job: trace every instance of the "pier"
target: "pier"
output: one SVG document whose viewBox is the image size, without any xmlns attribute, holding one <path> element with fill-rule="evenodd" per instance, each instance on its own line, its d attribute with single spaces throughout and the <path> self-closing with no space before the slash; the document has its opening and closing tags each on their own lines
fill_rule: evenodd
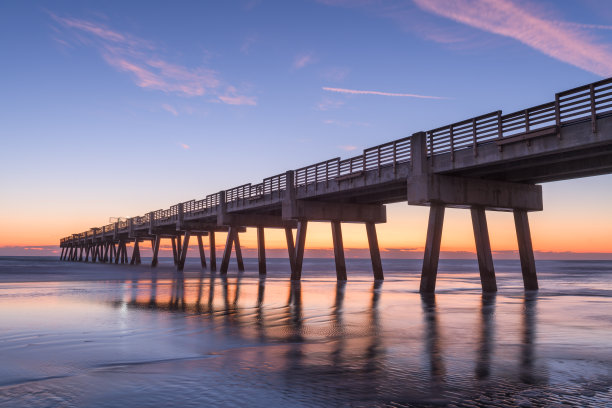
<svg viewBox="0 0 612 408">
<path fill-rule="evenodd" d="M 259 274 L 266 274 L 265 233 L 266 228 L 280 228 L 285 230 L 292 281 L 301 279 L 308 222 L 330 222 L 333 243 L 337 280 L 347 280 L 341 223 L 363 223 L 369 246 L 374 280 L 384 279 L 375 225 L 387 221 L 385 204 L 401 202 L 430 208 L 420 289 L 424 293 L 435 292 L 445 207 L 470 210 L 483 292 L 496 292 L 497 287 L 485 211 L 513 211 L 524 286 L 526 290 L 538 290 L 538 284 L 528 217 L 529 211 L 543 211 L 541 183 L 612 173 L 612 77 L 556 94 L 553 101 L 508 114 L 496 111 L 365 149 L 361 155 L 345 159 L 335 158 L 268 177 L 258 184 L 246 184 L 211 194 L 200 200 L 193 200 L 61 238 L 61 260 L 141 264 L 139 242 L 150 241 L 153 249 L 152 266 L 157 266 L 161 240 L 171 241 L 174 261 L 178 270 L 184 268 L 190 240 L 197 239 L 202 267 L 216 271 L 215 232 L 228 232 L 219 271 L 226 274 L 233 251 L 240 271 L 244 270 L 239 235 L 248 228 L 257 228 Z M 209 259 L 207 264 L 204 237 L 208 237 Z M 127 243 L 135 244 L 130 256 L 127 249 Z"/>
</svg>

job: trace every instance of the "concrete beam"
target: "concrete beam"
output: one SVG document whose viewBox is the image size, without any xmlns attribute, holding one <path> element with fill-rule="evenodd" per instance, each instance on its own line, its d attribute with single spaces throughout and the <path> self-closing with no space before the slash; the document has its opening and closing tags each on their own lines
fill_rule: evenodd
<svg viewBox="0 0 612 408">
<path fill-rule="evenodd" d="M 269 215 L 265 214 L 238 214 L 226 213 L 219 217 L 218 216 L 218 221 L 222 223 L 221 225 L 231 226 L 254 227 L 277 228 L 296 228 L 298 223 L 294 220 L 288 220 L 284 219 L 280 216 Z"/>
<path fill-rule="evenodd" d="M 283 219 L 292 219 L 314 221 L 362 222 L 381 223 L 386 223 L 386 209 L 384 205 L 378 205 L 345 203 L 295 200 L 294 205 L 290 206 L 283 206 Z"/>
<path fill-rule="evenodd" d="M 436 203 L 451 207 L 466 208 L 474 206 L 492 210 L 506 211 L 516 209 L 527 211 L 543 211 L 542 188 L 538 185 L 525 184 L 479 179 L 475 179 L 435 174 L 424 174 L 424 175 L 409 177 L 407 183 L 408 205 L 426 205 L 432 203 Z"/>
</svg>

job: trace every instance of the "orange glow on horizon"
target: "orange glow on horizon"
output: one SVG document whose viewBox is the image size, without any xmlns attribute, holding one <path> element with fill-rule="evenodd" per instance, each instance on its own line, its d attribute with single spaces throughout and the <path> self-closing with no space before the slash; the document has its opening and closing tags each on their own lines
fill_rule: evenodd
<svg viewBox="0 0 612 408">
<path fill-rule="evenodd" d="M 547 211 L 529 214 L 534 250 L 549 252 L 612 253 L 612 216 L 603 220 L 600 213 L 584 211 L 569 217 L 557 208 L 553 207 Z M 395 204 L 387 206 L 388 223 L 377 225 L 379 245 L 384 254 L 385 249 L 398 251 L 419 252 L 423 250 L 428 220 L 428 208 Z M 25 226 L 19 220 L 1 216 L 0 247 L 17 246 L 37 247 L 41 246 L 58 245 L 59 238 L 72 232 L 86 230 L 83 226 L 100 224 L 87 217 L 66 217 L 48 220 L 45 216 L 36 221 L 40 227 Z M 441 251 L 475 252 L 474 238 L 469 211 L 461 209 L 446 209 Z M 492 251 L 517 251 L 517 244 L 512 213 L 487 211 L 487 218 Z M 331 226 L 324 222 L 312 222 L 308 225 L 306 245 L 307 250 L 327 250 L 332 249 Z M 364 224 L 342 224 L 344 247 L 348 249 L 368 249 Z M 266 249 L 286 250 L 285 232 L 280 229 L 265 229 Z M 240 235 L 241 244 L 245 249 L 256 248 L 256 229 L 248 228 L 246 233 Z M 226 233 L 216 233 L 217 252 L 222 251 L 226 237 Z M 170 249 L 170 241 L 162 242 L 162 249 Z M 189 247 L 196 248 L 197 241 L 193 237 Z M 142 249 L 150 248 L 150 244 L 141 242 Z M 205 238 L 206 247 L 209 241 Z"/>
</svg>

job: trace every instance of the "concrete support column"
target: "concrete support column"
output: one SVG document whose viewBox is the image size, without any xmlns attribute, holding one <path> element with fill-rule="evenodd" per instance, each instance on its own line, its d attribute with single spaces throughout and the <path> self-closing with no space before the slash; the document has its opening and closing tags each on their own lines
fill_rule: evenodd
<svg viewBox="0 0 612 408">
<path fill-rule="evenodd" d="M 177 271 L 182 271 L 184 268 L 185 263 L 188 250 L 189 241 L 190 237 L 190 233 L 189 232 L 185 232 L 183 246 L 182 244 L 182 249 L 180 253 L 179 261 L 177 267 Z M 179 237 L 179 241 L 180 243 L 180 239 Z"/>
<path fill-rule="evenodd" d="M 266 263 L 265 242 L 265 238 L 264 227 L 258 225 L 257 230 L 258 256 L 259 275 L 265 275 L 267 272 Z"/>
<path fill-rule="evenodd" d="M 331 221 L 332 235 L 334 250 L 335 264 L 336 268 L 337 280 L 342 281 L 347 280 L 346 266 L 344 252 L 342 236 L 341 223 L 338 221 Z"/>
<path fill-rule="evenodd" d="M 420 288 L 420 293 L 434 293 L 435 289 L 437 273 L 444 216 L 445 209 L 444 205 L 431 203 L 430 210 L 427 235 L 425 247 Z"/>
<path fill-rule="evenodd" d="M 109 261 L 110 262 L 112 263 L 113 261 L 113 257 L 116 258 L 117 256 L 117 250 L 116 246 L 114 242 L 111 242 L 110 258 Z"/>
<path fill-rule="evenodd" d="M 152 258 L 151 267 L 153 267 L 157 266 L 158 262 L 158 256 L 161 238 L 158 234 L 157 236 L 156 234 L 155 239 L 153 246 L 153 253 Z"/>
<path fill-rule="evenodd" d="M 232 247 L 234 241 L 234 237 L 235 231 L 234 227 L 230 227 L 227 234 L 226 243 L 224 251 L 221 265 L 220 269 L 220 273 L 226 274 L 228 270 L 231 253 Z"/>
<path fill-rule="evenodd" d="M 295 271 L 295 248 L 292 228 L 288 227 L 285 227 L 285 232 L 287 244 L 288 254 L 290 264 L 290 268 L 292 276 L 294 275 Z"/>
<path fill-rule="evenodd" d="M 303 260 L 305 247 L 305 241 L 308 222 L 307 220 L 298 220 L 297 235 L 295 253 L 295 267 L 292 273 L 291 280 L 300 280 L 301 276 Z"/>
<path fill-rule="evenodd" d="M 134 245 L 132 255 L 130 262 L 131 265 L 140 264 L 140 256 L 139 241 L 136 239 L 134 243 Z"/>
<path fill-rule="evenodd" d="M 89 262 L 90 246 L 91 245 L 87 244 L 85 250 L 85 255 L 84 262 Z"/>
<path fill-rule="evenodd" d="M 215 231 L 209 231 L 209 236 L 210 258 L 210 267 L 211 271 L 216 271 L 216 248 L 215 235 Z"/>
<path fill-rule="evenodd" d="M 202 236 L 203 235 L 199 234 L 197 236 L 199 252 L 200 255 L 201 265 L 202 268 L 206 268 L 206 258 L 203 243 Z"/>
<path fill-rule="evenodd" d="M 180 256 L 182 252 L 182 246 L 183 248 L 182 241 L 182 237 L 180 234 L 176 236 L 176 248 L 177 246 L 176 255 L 176 263 L 177 265 L 180 260 Z"/>
<path fill-rule="evenodd" d="M 496 280 L 488 230 L 485 211 L 483 207 L 471 207 L 471 214 L 478 260 L 482 288 L 483 292 L 496 292 L 497 290 Z"/>
<path fill-rule="evenodd" d="M 178 261 L 177 247 L 176 242 L 176 238 L 174 237 L 171 238 L 173 255 L 174 264 L 177 265 Z"/>
<path fill-rule="evenodd" d="M 83 261 L 83 254 L 84 246 L 82 245 L 80 245 L 79 257 L 79 261 Z"/>
<path fill-rule="evenodd" d="M 523 210 L 514 210 L 514 217 L 517 235 L 520 259 L 525 290 L 536 290 L 539 288 L 538 283 L 532 244 L 528 219 L 527 212 Z"/>
<path fill-rule="evenodd" d="M 65 251 L 65 247 L 62 247 L 61 249 L 61 253 L 59 259 L 62 260 L 63 260 L 64 253 Z"/>
<path fill-rule="evenodd" d="M 127 242 L 124 241 L 123 244 L 123 257 L 122 262 L 123 264 L 127 264 L 128 262 L 127 245 Z"/>
<path fill-rule="evenodd" d="M 239 237 L 239 234 L 237 230 L 234 233 L 234 248 L 236 255 L 237 262 L 239 271 L 242 272 L 245 270 L 244 266 Z"/>
<path fill-rule="evenodd" d="M 374 223 L 369 222 L 364 225 L 366 225 L 366 229 L 370 252 L 373 271 L 374 279 L 377 280 L 384 280 L 382 265 L 377 236 L 375 225 Z"/>
<path fill-rule="evenodd" d="M 109 260 L 108 255 L 110 247 L 110 242 L 106 242 L 104 246 L 105 246 L 104 256 L 103 258 L 103 262 L 107 262 Z"/>
</svg>

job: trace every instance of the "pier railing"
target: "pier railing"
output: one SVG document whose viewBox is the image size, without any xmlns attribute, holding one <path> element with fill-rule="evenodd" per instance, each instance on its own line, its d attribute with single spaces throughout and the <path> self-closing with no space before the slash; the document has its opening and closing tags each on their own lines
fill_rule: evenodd
<svg viewBox="0 0 612 408">
<path fill-rule="evenodd" d="M 557 93 L 554 101 L 504 115 L 499 110 L 431 130 L 426 132 L 427 152 L 430 157 L 450 153 L 450 161 L 454 160 L 455 152 L 471 148 L 477 156 L 479 145 L 497 142 L 500 146 L 516 137 L 526 138 L 559 132 L 562 126 L 584 121 L 591 121 L 593 133 L 597 131 L 597 118 L 612 114 L 612 78 Z M 361 176 L 370 171 L 378 171 L 379 177 L 383 169 L 410 161 L 410 136 L 364 149 L 361 155 L 342 160 L 338 157 L 296 169 L 294 173 L 295 186 L 316 191 L 318 184 Z M 100 236 L 128 229 L 130 224 L 138 226 L 149 224 L 156 225 L 178 221 L 180 205 L 186 218 L 214 213 L 220 201 L 220 193 L 214 193 L 201 200 L 192 200 L 144 215 L 98 228 L 61 239 L 60 243 L 95 236 Z M 259 184 L 246 184 L 225 190 L 225 202 L 234 207 L 255 201 L 281 199 L 286 189 L 286 174 L 282 173 L 265 179 Z"/>
</svg>

